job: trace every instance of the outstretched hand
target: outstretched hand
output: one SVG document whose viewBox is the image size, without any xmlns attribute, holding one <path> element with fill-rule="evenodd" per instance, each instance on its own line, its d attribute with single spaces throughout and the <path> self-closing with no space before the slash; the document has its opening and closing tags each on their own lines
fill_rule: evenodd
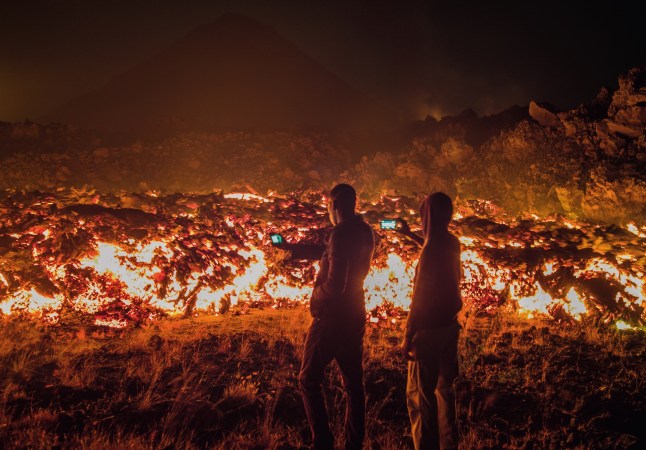
<svg viewBox="0 0 646 450">
<path fill-rule="evenodd" d="M 420 236 L 416 233 L 412 232 L 408 224 L 404 219 L 398 218 L 397 220 L 399 226 L 396 227 L 396 231 L 406 236 L 412 240 L 416 244 L 420 247 L 424 245 L 424 238 Z"/>
<path fill-rule="evenodd" d="M 399 218 L 397 220 L 398 226 L 394 229 L 397 231 L 402 234 L 409 234 L 411 231 L 409 226 L 406 220 Z"/>
<path fill-rule="evenodd" d="M 281 234 L 280 234 L 275 233 L 270 235 L 270 240 L 272 245 L 276 247 L 279 247 L 284 248 L 286 244 L 284 238 Z"/>
</svg>

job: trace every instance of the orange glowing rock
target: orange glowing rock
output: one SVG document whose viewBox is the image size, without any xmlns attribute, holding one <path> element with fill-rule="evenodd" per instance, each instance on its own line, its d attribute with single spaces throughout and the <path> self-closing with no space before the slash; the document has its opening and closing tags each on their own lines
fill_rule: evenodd
<svg viewBox="0 0 646 450">
<path fill-rule="evenodd" d="M 199 197 L 201 201 L 183 196 L 177 209 L 155 214 L 164 198 L 158 195 L 139 196 L 137 201 L 145 206 L 145 217 L 130 208 L 125 212 L 104 206 L 59 208 L 53 217 L 45 201 L 32 206 L 31 214 L 40 215 L 42 224 L 14 227 L 3 241 L 8 250 L 0 256 L 0 311 L 5 315 L 33 311 L 54 321 L 62 307 L 96 315 L 96 325 L 120 327 L 158 315 L 183 315 L 213 311 L 242 302 L 266 302 L 274 306 L 288 302 L 308 302 L 317 263 L 288 261 L 268 243 L 267 234 L 280 230 L 289 242 L 323 243 L 330 230 L 322 195 L 310 195 L 311 203 L 303 203 L 293 198 L 242 193 Z M 587 314 L 604 314 L 605 304 L 614 308 L 606 321 L 614 323 L 621 317 L 633 324 L 643 323 L 644 279 L 639 236 L 627 245 L 624 241 L 612 242 L 612 232 L 605 238 L 602 229 L 566 220 L 542 222 L 536 218 L 522 220 L 484 218 L 471 215 L 456 219 L 451 226 L 463 245 L 461 257 L 463 273 L 461 289 L 465 307 L 477 311 L 492 311 L 512 298 L 523 315 L 565 315 L 576 321 Z M 401 235 L 376 231 L 379 243 L 375 261 L 364 283 L 366 306 L 386 323 L 397 317 L 393 309 L 407 310 L 410 304 L 415 265 L 420 251 Z M 386 215 L 394 200 L 388 199 L 366 206 L 366 217 L 376 220 Z M 606 256 L 587 257 L 585 251 L 589 246 L 606 251 Z M 471 202 L 471 209 L 489 214 L 495 209 Z M 612 298 L 599 298 L 600 286 L 611 286 Z M 201 203 L 198 214 L 187 214 L 184 207 Z M 403 199 L 397 198 L 397 207 L 405 214 L 408 209 Z M 640 227 L 628 225 L 633 235 L 641 232 Z M 134 220 L 139 228 L 136 234 L 131 228 Z M 408 217 L 414 230 L 414 218 Z M 616 249 L 614 257 L 607 249 Z M 14 212 L 19 219 L 23 211 Z"/>
</svg>

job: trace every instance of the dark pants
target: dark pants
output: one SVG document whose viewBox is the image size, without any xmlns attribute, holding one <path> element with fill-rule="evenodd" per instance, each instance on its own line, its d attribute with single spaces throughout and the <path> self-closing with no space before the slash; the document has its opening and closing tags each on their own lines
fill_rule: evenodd
<svg viewBox="0 0 646 450">
<path fill-rule="evenodd" d="M 413 342 L 413 348 L 416 354 L 416 360 L 408 363 L 407 402 L 415 450 L 457 449 L 458 439 L 453 383 L 458 374 L 458 366 L 457 351 L 459 331 L 459 325 L 455 324 L 444 328 L 422 330 L 415 335 Z"/>
<path fill-rule="evenodd" d="M 311 430 L 314 449 L 333 449 L 334 438 L 329 427 L 328 416 L 322 392 L 322 385 L 325 369 L 331 361 L 335 360 L 342 375 L 346 399 L 345 432 L 345 449 L 362 449 L 365 432 L 365 399 L 362 362 L 363 352 L 362 342 L 365 329 L 365 314 L 351 319 L 338 317 L 314 318 L 307 335 L 299 378 L 300 389 Z"/>
</svg>

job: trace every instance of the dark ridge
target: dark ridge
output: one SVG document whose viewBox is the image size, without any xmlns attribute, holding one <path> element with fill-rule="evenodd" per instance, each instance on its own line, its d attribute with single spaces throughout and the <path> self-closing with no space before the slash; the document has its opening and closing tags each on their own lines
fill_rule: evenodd
<svg viewBox="0 0 646 450">
<path fill-rule="evenodd" d="M 152 58 L 115 77 L 105 86 L 73 100 L 42 119 L 49 121 L 58 121 L 92 129 L 116 132 L 130 131 L 134 134 L 166 134 L 185 131 L 235 131 L 299 130 L 366 131 L 397 127 L 398 121 L 394 113 L 361 93 L 319 64 L 277 33 L 274 29 L 242 15 L 227 13 L 213 22 L 197 28 Z"/>
</svg>

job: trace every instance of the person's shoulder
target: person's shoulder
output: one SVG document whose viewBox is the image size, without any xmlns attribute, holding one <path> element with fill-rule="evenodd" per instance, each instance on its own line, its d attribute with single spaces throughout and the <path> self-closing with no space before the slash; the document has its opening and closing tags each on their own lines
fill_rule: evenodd
<svg viewBox="0 0 646 450">
<path fill-rule="evenodd" d="M 330 234 L 330 239 L 339 239 L 344 237 L 348 235 L 351 230 L 344 221 L 334 226 Z"/>
<path fill-rule="evenodd" d="M 373 234 L 373 229 L 360 215 L 358 218 L 351 220 L 347 220 L 336 225 L 331 233 L 337 237 L 348 237 L 355 236 L 359 233 Z"/>
<path fill-rule="evenodd" d="M 373 238 L 374 240 L 374 231 L 372 226 L 368 223 L 361 217 L 361 218 L 362 219 L 358 220 L 357 229 L 365 236 L 369 236 Z"/>
<path fill-rule="evenodd" d="M 365 221 L 362 216 L 358 215 L 353 218 L 347 219 L 339 223 L 335 226 L 333 230 L 338 230 L 342 231 L 355 229 L 358 227 L 366 227 L 364 226 L 371 227 Z"/>
<path fill-rule="evenodd" d="M 373 231 L 373 227 L 367 222 L 362 217 L 360 221 L 359 219 L 359 226 L 363 229 L 367 231 L 369 231 L 368 230 L 372 232 Z"/>
</svg>

